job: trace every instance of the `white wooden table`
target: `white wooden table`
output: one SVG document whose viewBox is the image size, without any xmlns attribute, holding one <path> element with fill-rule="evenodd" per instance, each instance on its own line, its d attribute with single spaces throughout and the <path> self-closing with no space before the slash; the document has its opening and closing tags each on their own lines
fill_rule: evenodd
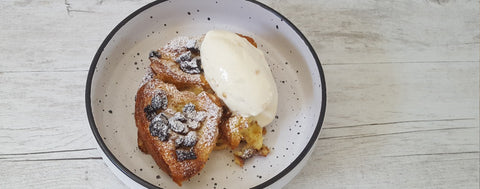
<svg viewBox="0 0 480 189">
<path fill-rule="evenodd" d="M 328 95 L 327 111 L 323 128 L 311 158 L 304 170 L 285 188 L 479 188 L 479 52 L 480 30 L 479 1 L 457 0 L 377 0 L 324 0 L 320 1 L 308 0 L 293 1 L 279 0 L 264 0 L 263 2 L 285 15 L 306 35 L 318 53 L 325 71 Z M 100 157 L 90 130 L 85 111 L 84 94 L 87 72 L 94 54 L 107 33 L 126 16 L 150 1 L 104 0 L 2 0 L 0 7 L 0 188 L 126 188 L 106 166 Z"/>
</svg>

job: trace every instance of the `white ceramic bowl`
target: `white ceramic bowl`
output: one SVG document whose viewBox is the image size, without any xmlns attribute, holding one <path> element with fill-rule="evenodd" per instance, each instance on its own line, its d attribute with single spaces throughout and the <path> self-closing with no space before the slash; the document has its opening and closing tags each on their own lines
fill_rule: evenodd
<svg viewBox="0 0 480 189">
<path fill-rule="evenodd" d="M 319 60 L 311 45 L 300 31 L 289 21 L 279 13 L 265 5 L 254 1 L 216 0 L 190 1 L 186 0 L 174 0 L 170 1 L 156 1 L 144 6 L 127 17 L 113 29 L 101 45 L 92 62 L 88 76 L 86 91 L 86 104 L 88 117 L 92 131 L 98 143 L 106 163 L 119 178 L 131 187 L 166 188 L 178 188 L 167 174 L 160 170 L 151 157 L 141 152 L 137 146 L 137 130 L 134 119 L 134 100 L 136 92 L 149 65 L 148 54 L 151 50 L 159 48 L 176 36 L 193 36 L 203 34 L 212 29 L 224 29 L 253 37 L 261 50 L 265 52 L 266 57 L 274 76 L 279 93 L 278 118 L 268 126 L 264 143 L 271 148 L 271 153 L 266 157 L 256 157 L 247 161 L 243 169 L 232 162 L 233 156 L 229 150 L 214 151 L 203 170 L 189 181 L 184 182 L 182 188 L 251 188 L 280 187 L 286 184 L 301 170 L 308 158 L 319 134 L 325 112 L 326 94 L 324 76 Z"/>
</svg>

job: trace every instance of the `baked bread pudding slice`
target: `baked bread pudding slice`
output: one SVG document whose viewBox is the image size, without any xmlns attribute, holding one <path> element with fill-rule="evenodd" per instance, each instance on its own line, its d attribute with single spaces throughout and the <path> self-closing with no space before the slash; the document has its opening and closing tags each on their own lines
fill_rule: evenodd
<svg viewBox="0 0 480 189">
<path fill-rule="evenodd" d="M 136 123 L 138 130 L 138 146 L 144 152 L 150 154 L 161 169 L 170 175 L 175 182 L 179 185 L 199 172 L 204 166 L 209 156 L 216 144 L 219 133 L 218 126 L 221 120 L 222 110 L 220 101 L 215 97 L 205 92 L 197 94 L 189 91 L 179 91 L 174 85 L 163 82 L 156 78 L 144 84 L 138 91 L 136 96 L 135 117 Z"/>
</svg>

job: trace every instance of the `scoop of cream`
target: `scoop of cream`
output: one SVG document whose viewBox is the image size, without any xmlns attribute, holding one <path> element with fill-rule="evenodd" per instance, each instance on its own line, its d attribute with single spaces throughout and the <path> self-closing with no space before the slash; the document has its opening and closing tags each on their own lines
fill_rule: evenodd
<svg viewBox="0 0 480 189">
<path fill-rule="evenodd" d="M 202 65 L 206 79 L 219 98 L 221 98 L 230 110 L 245 117 L 250 117 L 257 121 L 260 126 L 265 126 L 272 122 L 275 116 L 277 107 L 278 95 L 275 83 L 273 77 L 263 53 L 252 45 L 245 38 L 241 37 L 234 33 L 220 30 L 212 30 L 207 33 L 200 48 Z"/>
</svg>

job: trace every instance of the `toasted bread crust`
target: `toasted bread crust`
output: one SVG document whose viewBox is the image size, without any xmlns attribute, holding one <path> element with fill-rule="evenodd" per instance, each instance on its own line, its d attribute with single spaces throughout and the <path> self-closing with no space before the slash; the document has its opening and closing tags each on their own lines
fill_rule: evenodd
<svg viewBox="0 0 480 189">
<path fill-rule="evenodd" d="M 170 59 L 168 59 L 161 57 L 163 58 L 150 58 L 152 71 L 156 74 L 159 79 L 165 82 L 173 84 L 180 89 L 191 87 L 196 85 L 201 86 L 204 88 L 210 88 L 208 84 L 203 75 L 199 74 L 189 74 L 184 72 L 179 68 L 178 63 Z"/>
<path fill-rule="evenodd" d="M 152 71 L 157 75 L 159 79 L 165 82 L 174 84 L 178 88 L 181 90 L 184 88 L 195 86 L 201 86 L 205 89 L 210 89 L 210 88 L 203 74 L 192 74 L 186 73 L 180 69 L 179 63 L 175 62 L 177 58 L 183 54 L 189 52 L 189 51 L 185 46 L 187 42 L 186 40 L 180 40 L 176 42 L 179 47 L 175 48 L 169 47 L 171 42 L 164 47 L 156 51 L 157 54 L 161 56 L 157 57 L 150 57 Z M 199 56 L 199 53 L 191 53 L 195 56 Z M 202 38 L 199 38 L 198 41 L 202 41 Z M 193 38 L 189 40 L 194 40 Z"/>
<path fill-rule="evenodd" d="M 232 114 L 228 115 L 227 119 L 222 122 L 220 126 L 220 130 L 222 135 L 227 142 L 229 146 L 233 149 L 237 148 L 243 138 L 242 134 L 239 132 L 243 129 L 248 127 L 248 124 L 247 119 L 237 115 L 230 115 Z"/>
</svg>

